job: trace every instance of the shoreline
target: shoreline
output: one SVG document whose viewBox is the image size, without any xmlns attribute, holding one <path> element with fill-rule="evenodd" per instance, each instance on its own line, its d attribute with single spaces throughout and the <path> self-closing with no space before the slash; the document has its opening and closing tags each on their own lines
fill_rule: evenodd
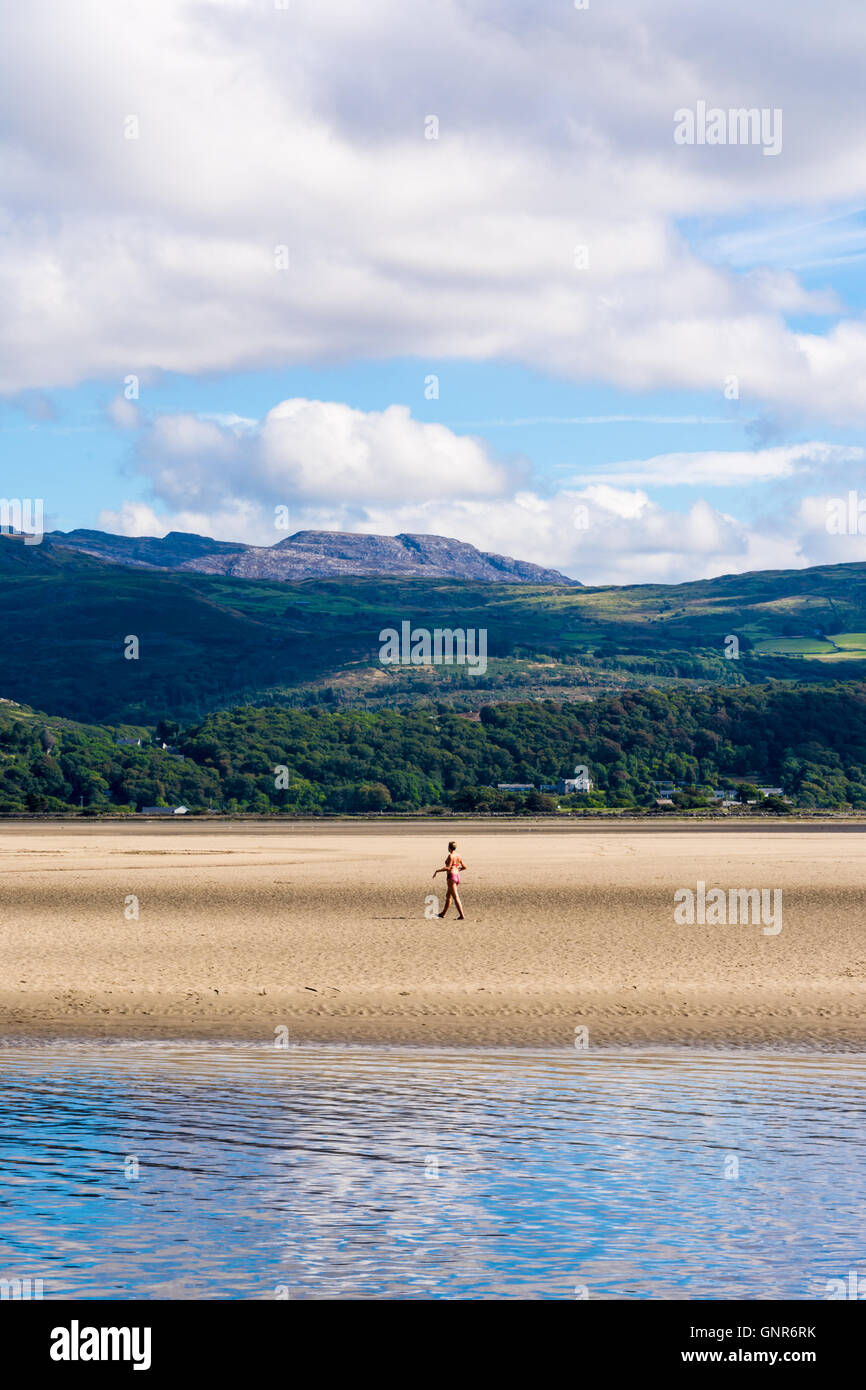
<svg viewBox="0 0 866 1390">
<path fill-rule="evenodd" d="M 543 1024 L 533 1017 L 493 1015 L 485 1020 L 476 1016 L 462 1021 L 436 1011 L 434 1007 L 419 1020 L 405 1014 L 392 1018 L 385 1016 L 348 1020 L 326 1015 L 313 1021 L 296 1012 L 287 1015 L 291 1029 L 289 1047 L 330 1046 L 495 1051 L 503 1049 L 556 1051 L 567 1054 L 575 1050 L 568 1030 L 576 1016 L 583 1019 L 593 1041 L 587 1051 L 638 1051 L 654 1047 L 679 1051 L 777 1052 L 788 1055 L 866 1055 L 866 1024 L 862 1023 L 862 1004 L 855 1015 L 831 1021 L 821 1012 L 808 1019 L 759 1025 L 752 1019 L 696 1019 L 678 1027 L 662 1024 L 650 1028 L 639 1014 L 631 1024 L 574 1009 L 561 1017 L 547 1011 Z M 267 1018 L 258 1026 L 254 1014 L 234 1022 L 191 1020 L 185 1022 L 171 1016 L 142 1018 L 113 1016 L 102 1021 L 93 1013 L 86 1020 L 48 1019 L 37 1010 L 31 1017 L 12 1019 L 0 1004 L 0 1055 L 8 1043 L 148 1043 L 218 1045 L 250 1043 L 274 1047 Z M 87 1011 L 90 1001 L 82 1000 L 79 1007 Z"/>
<path fill-rule="evenodd" d="M 470 833 L 526 832 L 604 834 L 652 834 L 687 831 L 734 832 L 866 832 L 866 814 L 847 812 L 777 816 L 710 813 L 634 816 L 603 812 L 592 815 L 540 815 L 520 814 L 400 816 L 389 813 L 336 816 L 288 817 L 220 814 L 172 816 L 93 816 L 34 813 L 30 816 L 0 814 L 0 839 L 7 830 L 32 832 L 40 828 L 91 831 L 123 830 L 132 833 L 155 830 L 179 833 L 186 831 L 236 832 L 251 829 L 259 833 L 339 834 L 347 831 L 383 835 L 389 832 L 437 831 L 446 838 L 453 830 Z"/>
<path fill-rule="evenodd" d="M 63 1031 L 36 1031 L 23 1027 L 0 1034 L 0 1068 L 4 1055 L 58 1045 L 85 1049 L 98 1046 L 118 1049 L 147 1050 L 193 1052 L 198 1048 L 235 1049 L 238 1055 L 257 1056 L 298 1052 L 405 1053 L 449 1058 L 463 1055 L 489 1057 L 520 1055 L 565 1059 L 574 1056 L 581 1060 L 627 1057 L 651 1061 L 660 1057 L 672 1056 L 686 1063 L 713 1057 L 791 1060 L 859 1060 L 866 1064 L 866 1041 L 841 1043 L 830 1038 L 801 1041 L 783 1039 L 756 1041 L 702 1038 L 698 1047 L 694 1041 L 632 1039 L 615 1042 L 600 1042 L 580 1051 L 569 1043 L 501 1042 L 439 1042 L 422 1040 L 400 1041 L 374 1039 L 362 1041 L 339 1038 L 297 1038 L 279 1053 L 270 1039 L 213 1032 L 152 1033 L 148 1032 L 97 1032 L 85 1023 L 74 1030 L 64 1026 Z"/>
</svg>

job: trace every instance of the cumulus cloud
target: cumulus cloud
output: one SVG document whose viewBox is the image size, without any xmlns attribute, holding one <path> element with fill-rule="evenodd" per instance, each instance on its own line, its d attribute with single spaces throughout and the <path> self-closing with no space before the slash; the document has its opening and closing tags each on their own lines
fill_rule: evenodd
<svg viewBox="0 0 866 1390">
<path fill-rule="evenodd" d="M 263 477 L 279 488 L 287 486 L 305 503 L 338 497 L 348 503 L 368 505 L 399 497 L 407 502 L 436 497 L 445 508 L 453 495 L 494 496 L 502 493 L 508 476 L 503 466 L 490 459 L 483 444 L 474 438 L 459 436 L 440 424 L 413 421 L 408 407 L 394 404 L 381 412 L 366 413 L 339 403 L 297 400 L 286 400 L 268 413 L 262 425 L 259 455 Z"/>
<path fill-rule="evenodd" d="M 364 412 L 340 403 L 295 398 L 281 402 L 267 413 L 260 425 L 235 417 L 204 417 L 187 413 L 157 415 L 145 423 L 137 442 L 133 461 L 161 501 L 172 508 L 205 510 L 253 498 L 264 506 L 333 507 L 333 498 L 357 514 L 375 504 L 399 502 L 411 504 L 433 497 L 444 512 L 454 494 L 472 498 L 499 497 L 515 480 L 516 472 L 490 457 L 482 440 L 455 434 L 443 425 L 414 421 L 407 406 L 393 405 L 380 412 Z"/>
<path fill-rule="evenodd" d="M 788 328 L 784 314 L 835 312 L 832 298 L 805 290 L 784 265 L 745 276 L 690 248 L 678 229 L 682 221 L 739 209 L 758 217 L 782 206 L 856 204 L 866 191 L 861 63 L 866 24 L 863 7 L 845 6 L 829 25 L 807 0 L 732 0 L 710 16 L 690 0 L 625 0 L 580 11 L 561 0 L 434 0 L 421 14 L 401 1 L 295 0 L 286 10 L 248 0 L 157 0 L 122 6 L 108 0 L 54 7 L 46 25 L 42 6 L 6 6 L 2 17 L 0 107 L 6 133 L 0 164 L 8 210 L 0 221 L 0 302 L 6 347 L 0 354 L 0 388 L 8 391 L 160 370 L 197 372 L 401 354 L 518 361 L 576 379 L 589 377 L 643 390 L 672 386 L 719 390 L 734 372 L 745 395 L 785 410 L 812 409 L 842 422 L 866 419 L 866 324 L 848 317 L 825 336 Z M 785 112 L 783 153 L 771 161 L 750 147 L 684 147 L 673 144 L 673 111 L 700 100 L 728 106 L 778 106 Z M 438 118 L 438 139 L 425 139 L 430 114 Z"/>
<path fill-rule="evenodd" d="M 151 499 L 126 503 L 119 511 L 103 511 L 97 522 L 104 529 L 130 535 L 162 535 L 174 529 L 267 546 L 286 536 L 284 508 L 288 508 L 289 529 L 343 530 L 380 534 L 407 532 L 445 534 L 492 551 L 554 567 L 590 583 L 673 582 L 759 568 L 794 567 L 832 557 L 818 500 L 802 505 L 787 488 L 800 474 L 842 491 L 864 457 L 864 450 L 815 442 L 762 450 L 663 456 L 616 466 L 604 475 L 573 480 L 551 493 L 543 493 L 520 470 L 493 458 L 482 441 L 414 420 L 404 405 L 367 413 L 339 403 L 294 398 L 276 405 L 259 423 L 227 415 L 218 419 L 183 414 L 161 415 L 143 422 L 130 462 L 150 487 Z M 701 495 L 680 506 L 666 506 L 647 489 L 658 481 L 757 488 L 765 503 L 760 521 L 746 524 Z"/>
</svg>

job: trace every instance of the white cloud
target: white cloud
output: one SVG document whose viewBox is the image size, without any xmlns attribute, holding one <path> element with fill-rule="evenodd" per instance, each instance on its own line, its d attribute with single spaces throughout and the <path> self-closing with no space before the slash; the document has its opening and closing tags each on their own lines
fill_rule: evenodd
<svg viewBox="0 0 866 1390">
<path fill-rule="evenodd" d="M 293 398 L 282 402 L 269 411 L 260 425 L 233 416 L 224 421 L 187 414 L 159 414 L 147 422 L 139 438 L 134 461 L 149 480 L 155 495 L 170 507 L 201 509 L 253 499 L 265 506 L 332 506 L 334 499 L 359 516 L 365 507 L 397 501 L 409 504 L 434 497 L 444 519 L 452 497 L 500 497 L 516 480 L 515 473 L 490 457 L 482 440 L 455 434 L 443 425 L 414 421 L 407 406 L 394 405 L 381 412 L 364 412 L 340 403 Z"/>
<path fill-rule="evenodd" d="M 850 477 L 832 490 L 801 498 L 795 512 L 794 523 L 801 538 L 801 551 L 803 559 L 811 564 L 863 563 L 866 559 L 866 493 L 860 485 L 860 478 Z"/>
<path fill-rule="evenodd" d="M 654 486 L 724 487 L 788 478 L 866 459 L 866 450 L 858 446 L 845 446 L 815 441 L 748 451 L 695 451 L 667 454 L 617 465 L 604 471 L 604 480 L 610 484 Z M 598 474 L 575 476 L 573 481 L 579 483 L 597 479 Z"/>
<path fill-rule="evenodd" d="M 135 401 L 128 399 L 124 396 L 118 395 L 112 399 L 107 408 L 106 412 L 111 422 L 119 429 L 134 429 L 139 427 L 141 421 L 139 408 Z"/>
<path fill-rule="evenodd" d="M 366 413 L 338 403 L 294 399 L 283 402 L 269 412 L 262 424 L 259 455 L 262 479 L 272 483 L 275 496 L 287 489 L 304 503 L 339 498 L 346 503 L 366 506 L 398 497 L 406 503 L 435 496 L 444 512 L 452 496 L 495 496 L 501 494 L 508 478 L 505 469 L 488 458 L 484 445 L 476 439 L 456 435 L 443 425 L 413 421 L 408 407 L 394 404 L 381 412 Z"/>
<path fill-rule="evenodd" d="M 183 414 L 159 416 L 144 423 L 132 460 L 151 488 L 152 500 L 131 502 L 98 518 L 101 528 L 131 535 L 161 535 L 172 529 L 268 546 L 287 535 L 277 524 L 278 508 L 289 507 L 289 530 L 318 529 L 383 534 L 411 532 L 453 536 L 487 550 L 553 567 L 590 583 L 673 582 L 730 572 L 818 563 L 827 548 L 827 533 L 816 528 L 816 513 L 791 499 L 801 471 L 844 490 L 846 477 L 864 458 L 864 450 L 818 443 L 744 452 L 673 455 L 621 465 L 603 476 L 589 476 L 546 496 L 530 485 L 520 472 L 491 458 L 481 441 L 413 420 L 406 406 L 366 413 L 339 403 L 291 399 L 271 409 L 260 424 L 232 418 L 223 422 Z M 711 487 L 722 481 L 764 488 L 765 516 L 749 525 L 699 497 L 681 509 L 665 506 L 647 490 L 652 482 L 697 481 Z"/>
<path fill-rule="evenodd" d="M 212 511 L 180 510 L 159 512 L 149 503 L 141 501 L 125 501 L 119 510 L 103 509 L 97 519 L 97 527 L 115 535 L 164 537 L 170 530 L 207 536 L 218 540 L 237 541 L 253 545 L 271 545 L 285 536 L 286 531 L 275 531 L 273 515 L 269 519 L 265 508 L 258 502 L 247 501 L 239 502 L 233 499 L 229 507 Z"/>
<path fill-rule="evenodd" d="M 7 391 L 160 370 L 193 372 L 388 355 L 509 359 L 572 377 L 602 379 L 630 388 L 690 387 L 722 391 L 725 376 L 736 372 L 745 396 L 791 411 L 808 408 L 843 421 L 866 419 L 866 324 L 845 321 L 826 339 L 786 328 L 783 312 L 828 312 L 833 300 L 804 290 L 784 267 L 740 277 L 692 252 L 676 230 L 679 220 L 746 210 L 758 220 L 786 205 L 854 204 L 866 194 L 861 62 L 866 29 L 864 8 L 847 5 L 830 23 L 807 0 L 733 0 L 710 13 L 688 0 L 627 1 L 577 12 L 566 0 L 434 0 L 422 13 L 400 1 L 296 0 L 285 10 L 251 0 L 162 0 L 119 6 L 112 0 L 84 0 L 72 7 L 7 6 L 3 14 L 0 173 L 9 210 L 0 223 L 0 304 L 7 347 L 0 355 L 0 386 Z M 784 108 L 784 149 L 773 161 L 751 148 L 674 146 L 673 111 L 696 101 Z M 424 139 L 425 117 L 439 116 L 439 140 Z M 276 269 L 274 247 L 289 247 L 289 269 Z M 589 247 L 589 268 L 573 265 L 577 244 Z M 128 115 L 138 118 L 138 139 L 123 138 Z"/>
</svg>

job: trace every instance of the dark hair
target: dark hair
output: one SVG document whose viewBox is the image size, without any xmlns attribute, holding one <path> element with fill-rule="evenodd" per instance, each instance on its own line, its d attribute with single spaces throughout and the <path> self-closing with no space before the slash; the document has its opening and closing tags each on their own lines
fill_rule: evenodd
<svg viewBox="0 0 866 1390">
<path fill-rule="evenodd" d="M 456 849 L 456 841 L 449 841 L 448 848 L 450 852 Z"/>
</svg>

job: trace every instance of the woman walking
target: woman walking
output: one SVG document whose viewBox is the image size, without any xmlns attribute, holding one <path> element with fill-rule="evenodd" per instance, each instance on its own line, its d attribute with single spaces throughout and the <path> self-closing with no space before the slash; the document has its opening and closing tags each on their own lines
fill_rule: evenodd
<svg viewBox="0 0 866 1390">
<path fill-rule="evenodd" d="M 464 920 L 464 914 L 460 897 L 457 890 L 460 880 L 460 870 L 467 867 L 462 859 L 456 852 L 457 846 L 455 840 L 448 843 L 448 852 L 444 866 L 434 871 L 434 880 L 439 872 L 446 872 L 447 892 L 443 910 L 437 916 L 444 919 L 452 900 L 456 906 L 459 914 L 458 920 Z"/>
</svg>

